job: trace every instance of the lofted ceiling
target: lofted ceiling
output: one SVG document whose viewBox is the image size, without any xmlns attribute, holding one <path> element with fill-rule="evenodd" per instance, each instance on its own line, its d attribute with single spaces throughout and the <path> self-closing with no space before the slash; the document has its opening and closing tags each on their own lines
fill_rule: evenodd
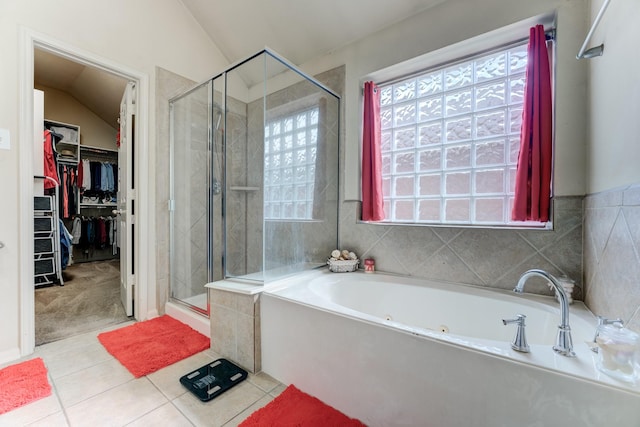
<svg viewBox="0 0 640 427">
<path fill-rule="evenodd" d="M 126 79 L 102 70 L 75 62 L 40 49 L 34 49 L 34 83 L 38 86 L 44 86 L 66 92 L 115 129 L 118 127 L 117 120 L 119 113 L 119 106 L 127 83 Z"/>
<path fill-rule="evenodd" d="M 298 65 L 328 53 L 445 1 L 440 0 L 302 0 L 179 0 L 232 64 L 268 47 L 272 49 L 292 63 Z M 36 49 L 34 61 L 34 80 L 36 84 L 67 92 L 110 125 L 116 128 L 120 102 L 127 80 L 96 68 L 77 63 L 43 50 Z"/>
<path fill-rule="evenodd" d="M 273 0 L 267 1 L 253 0 L 180 0 L 231 63 L 241 60 L 268 46 L 294 64 L 300 65 L 311 59 L 330 52 L 443 2 L 446 0 Z"/>
</svg>

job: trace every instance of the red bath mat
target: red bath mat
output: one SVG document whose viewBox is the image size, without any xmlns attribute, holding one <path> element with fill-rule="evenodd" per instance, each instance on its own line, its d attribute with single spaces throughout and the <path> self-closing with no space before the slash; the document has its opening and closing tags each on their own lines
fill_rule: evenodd
<svg viewBox="0 0 640 427">
<path fill-rule="evenodd" d="M 361 421 L 350 418 L 316 398 L 301 391 L 290 384 L 283 392 L 267 405 L 256 411 L 240 424 L 240 427 L 336 427 L 361 427 L 365 426 Z"/>
<path fill-rule="evenodd" d="M 27 361 L 6 367 L 0 370 L 0 414 L 3 414 L 11 410 L 45 397 L 51 395 L 51 387 L 48 381 L 47 374 L 47 370 L 41 358 L 35 358 Z"/>
<path fill-rule="evenodd" d="M 111 354 L 137 378 L 149 374 L 206 349 L 210 346 L 210 339 L 185 324 L 169 316 L 165 315 L 160 317 L 138 323 L 111 331 L 99 334 L 98 339 L 107 350 Z"/>
</svg>

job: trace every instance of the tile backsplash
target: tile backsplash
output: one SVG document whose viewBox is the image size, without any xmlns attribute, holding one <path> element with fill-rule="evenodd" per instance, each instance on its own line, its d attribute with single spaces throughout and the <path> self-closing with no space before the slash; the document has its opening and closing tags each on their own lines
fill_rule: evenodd
<svg viewBox="0 0 640 427">
<path fill-rule="evenodd" d="M 640 332 L 640 183 L 626 187 L 590 195 L 585 198 L 584 211 L 584 264 L 585 302 L 594 314 L 612 318 L 621 318 L 630 329 Z"/>
<path fill-rule="evenodd" d="M 582 197 L 556 197 L 554 201 L 554 230 L 524 230 L 385 225 L 358 222 L 360 202 L 344 202 L 340 218 L 340 245 L 357 253 L 362 258 L 375 258 L 377 270 L 429 279 L 506 289 L 513 289 L 521 274 L 530 268 L 540 268 L 558 276 L 566 276 L 577 282 L 573 297 L 578 300 L 582 299 Z M 552 295 L 551 291 L 543 279 L 531 278 L 524 291 Z"/>
</svg>

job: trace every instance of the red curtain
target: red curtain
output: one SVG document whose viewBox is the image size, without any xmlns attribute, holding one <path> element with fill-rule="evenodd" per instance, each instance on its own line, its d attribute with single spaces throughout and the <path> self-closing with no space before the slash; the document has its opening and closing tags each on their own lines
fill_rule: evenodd
<svg viewBox="0 0 640 427">
<path fill-rule="evenodd" d="M 384 219 L 384 211 L 382 185 L 381 129 L 380 118 L 380 95 L 377 86 L 372 82 L 366 82 L 364 86 L 363 140 L 362 143 L 362 220 L 367 221 L 380 221 Z"/>
<path fill-rule="evenodd" d="M 552 148 L 552 106 L 550 69 L 544 29 L 542 25 L 538 25 L 530 29 L 524 101 L 523 119 L 521 128 L 520 145 L 516 176 L 515 197 L 511 218 L 515 221 L 523 221 L 527 220 L 545 222 L 549 220 L 550 195 L 551 190 Z"/>
</svg>

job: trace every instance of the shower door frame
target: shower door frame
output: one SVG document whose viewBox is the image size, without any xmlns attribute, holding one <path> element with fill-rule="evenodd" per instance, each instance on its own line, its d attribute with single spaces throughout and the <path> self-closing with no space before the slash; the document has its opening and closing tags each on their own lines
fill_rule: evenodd
<svg viewBox="0 0 640 427">
<path fill-rule="evenodd" d="M 169 136 L 169 198 L 168 202 L 169 216 L 169 291 L 168 299 L 206 317 L 210 316 L 210 305 L 207 296 L 205 309 L 173 296 L 175 264 L 175 212 L 176 208 L 175 187 L 175 141 L 173 124 L 174 120 L 174 102 L 185 98 L 204 87 L 208 86 L 207 91 L 207 157 L 206 161 L 207 201 L 206 211 L 207 253 L 207 282 L 213 281 L 213 252 L 211 223 L 213 191 L 212 186 L 212 152 L 213 148 L 212 133 L 213 93 L 214 89 L 213 78 L 204 81 L 187 91 L 169 100 L 170 129 Z M 203 294 L 208 294 L 206 289 L 202 283 Z"/>
<path fill-rule="evenodd" d="M 221 168 L 222 194 L 220 202 L 221 214 L 221 242 L 219 266 L 221 270 L 221 279 L 240 279 L 258 283 L 264 281 L 229 275 L 227 269 L 227 208 L 226 204 L 227 162 L 227 132 L 228 106 L 227 102 L 228 92 L 228 73 L 234 70 L 261 55 L 272 58 L 286 67 L 290 71 L 334 97 L 340 102 L 341 96 L 314 78 L 304 73 L 284 58 L 269 48 L 265 48 L 229 66 L 223 71 L 197 84 L 192 88 L 169 100 L 170 108 L 170 123 L 173 123 L 173 102 L 182 99 L 206 85 L 210 85 L 208 93 L 208 110 L 207 119 L 208 123 L 207 160 L 207 228 L 207 279 L 209 283 L 215 280 L 215 264 L 214 253 L 215 249 L 214 222 L 213 214 L 214 210 L 213 195 L 214 161 L 216 138 L 214 126 L 214 114 L 216 105 L 221 108 L 224 115 L 223 131 L 221 136 L 222 152 L 222 164 Z M 172 272 L 175 271 L 174 265 L 175 261 L 173 256 L 175 239 L 174 222 L 175 201 L 174 162 L 173 154 L 174 144 L 173 128 L 170 128 L 170 193 L 169 200 L 170 222 L 170 254 L 169 299 L 179 303 L 203 315 L 209 316 L 210 310 L 208 299 L 206 311 L 172 296 Z M 215 104 L 216 79 L 221 79 L 222 84 L 219 89 L 222 99 L 221 103 Z M 340 211 L 340 203 L 338 203 L 336 214 L 339 222 Z M 338 178 L 338 190 L 337 199 L 340 200 L 340 187 Z M 265 253 L 265 244 L 263 236 L 263 258 Z M 338 103 L 338 117 L 342 106 Z M 336 237 L 339 241 L 339 233 L 336 229 Z M 341 126 L 338 119 L 338 128 Z M 339 223 L 335 226 L 339 229 Z"/>
</svg>

